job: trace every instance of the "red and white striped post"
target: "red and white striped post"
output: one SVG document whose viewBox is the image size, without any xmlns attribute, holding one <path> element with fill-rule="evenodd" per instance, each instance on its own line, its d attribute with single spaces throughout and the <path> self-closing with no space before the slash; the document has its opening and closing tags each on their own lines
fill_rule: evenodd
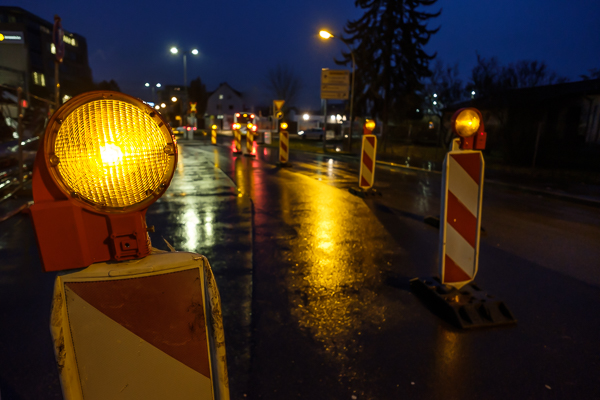
<svg viewBox="0 0 600 400">
<path fill-rule="evenodd" d="M 245 156 L 250 157 L 254 157 L 256 156 L 254 146 L 253 147 L 254 141 L 254 132 L 256 128 L 252 123 L 248 123 L 247 127 L 246 142 L 246 152 Z"/>
<path fill-rule="evenodd" d="M 240 154 L 242 153 L 241 142 L 241 132 L 240 130 L 241 126 L 238 122 L 233 124 L 234 138 L 234 146 L 235 144 L 234 154 Z"/>
<path fill-rule="evenodd" d="M 361 155 L 361 160 L 359 176 L 359 187 L 363 190 L 371 189 L 374 183 L 376 159 L 377 138 L 375 135 L 370 134 L 366 135 L 363 135 Z"/>
<path fill-rule="evenodd" d="M 372 134 L 376 124 L 374 120 L 367 119 L 364 125 L 359 174 L 359 188 L 350 188 L 349 192 L 355 195 L 362 197 L 369 194 L 377 194 L 377 190 L 373 189 L 375 175 L 377 143 L 377 137 Z"/>
<path fill-rule="evenodd" d="M 289 160 L 289 134 L 287 130 L 288 124 L 284 122 L 280 123 L 279 146 L 279 164 L 282 166 L 286 166 Z"/>
<path fill-rule="evenodd" d="M 478 269 L 478 264 L 481 222 L 481 211 L 484 175 L 484 160 L 481 150 L 485 148 L 486 135 L 481 116 L 478 110 L 470 108 L 460 110 L 454 113 L 452 127 L 461 138 L 453 139 L 452 150 L 447 153 L 443 164 L 441 214 L 440 218 L 439 265 L 442 283 L 459 289 L 474 279 Z"/>
<path fill-rule="evenodd" d="M 212 125 L 211 128 L 211 144 L 213 145 L 217 145 L 217 125 Z"/>
</svg>

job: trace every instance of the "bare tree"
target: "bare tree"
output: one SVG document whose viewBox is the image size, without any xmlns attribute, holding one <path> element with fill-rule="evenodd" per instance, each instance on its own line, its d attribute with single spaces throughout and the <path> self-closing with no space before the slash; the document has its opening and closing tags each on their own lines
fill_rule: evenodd
<svg viewBox="0 0 600 400">
<path fill-rule="evenodd" d="M 589 71 L 589 75 L 584 74 L 580 75 L 580 78 L 584 80 L 600 79 L 600 68 L 593 68 L 588 70 Z"/>
<path fill-rule="evenodd" d="M 266 86 L 269 91 L 276 99 L 285 100 L 287 106 L 291 105 L 296 100 L 301 88 L 301 80 L 292 68 L 287 65 L 280 64 L 276 67 L 269 70 L 266 76 Z"/>
</svg>

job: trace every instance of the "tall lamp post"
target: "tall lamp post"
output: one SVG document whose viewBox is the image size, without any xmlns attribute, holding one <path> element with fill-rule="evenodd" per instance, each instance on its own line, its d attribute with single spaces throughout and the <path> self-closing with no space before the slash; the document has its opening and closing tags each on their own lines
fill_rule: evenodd
<svg viewBox="0 0 600 400">
<path fill-rule="evenodd" d="M 152 95 L 152 101 L 155 105 L 156 104 L 155 89 L 155 87 L 160 89 L 161 85 L 160 83 L 156 83 L 155 85 L 151 85 L 150 83 L 146 82 L 145 85 L 145 87 L 151 87 Z"/>
<path fill-rule="evenodd" d="M 170 52 L 175 55 L 181 52 L 183 56 L 184 83 L 184 90 L 185 94 L 184 97 L 186 104 L 189 100 L 188 98 L 187 81 L 187 56 L 190 52 L 193 55 L 197 56 L 199 53 L 198 49 L 187 50 L 181 51 L 177 48 L 175 47 L 171 47 Z M 182 113 L 184 111 L 182 106 Z M 183 119 L 182 122 L 183 124 Z"/>
<path fill-rule="evenodd" d="M 341 38 L 335 36 L 329 32 L 325 30 L 321 30 L 318 35 L 323 39 L 337 38 L 345 44 L 346 44 L 349 50 L 350 50 L 350 54 L 352 59 L 352 77 L 350 97 L 350 126 L 348 142 L 348 150 L 351 151 L 352 149 L 352 144 L 353 122 L 353 105 L 355 74 L 355 57 L 352 49 L 347 43 L 342 41 Z"/>
</svg>

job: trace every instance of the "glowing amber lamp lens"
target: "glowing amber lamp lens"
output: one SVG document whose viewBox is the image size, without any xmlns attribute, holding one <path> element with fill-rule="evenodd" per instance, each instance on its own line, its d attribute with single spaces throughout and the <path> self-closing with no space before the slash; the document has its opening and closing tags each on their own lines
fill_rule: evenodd
<svg viewBox="0 0 600 400">
<path fill-rule="evenodd" d="M 284 122 L 280 124 L 281 129 L 285 130 L 286 129 L 288 128 L 288 124 Z"/>
<path fill-rule="evenodd" d="M 216 130 L 217 129 L 217 125 L 212 125 L 211 129 L 212 127 L 212 130 Z"/>
<path fill-rule="evenodd" d="M 468 137 L 474 135 L 478 131 L 481 122 L 479 114 L 475 111 L 470 109 L 465 109 L 456 117 L 455 124 L 455 129 L 458 135 L 464 137 Z"/>
<path fill-rule="evenodd" d="M 365 128 L 368 130 L 372 132 L 375 129 L 376 125 L 376 124 L 374 120 L 367 119 L 365 123 Z"/>
<path fill-rule="evenodd" d="M 83 104 L 68 115 L 60 126 L 54 145 L 54 152 L 59 161 L 57 170 L 63 184 L 70 192 L 95 205 L 120 208 L 134 205 L 143 201 L 152 195 L 169 176 L 171 167 L 168 154 L 165 152 L 168 142 L 156 121 L 141 109 L 129 103 L 110 99 L 104 99 Z"/>
</svg>

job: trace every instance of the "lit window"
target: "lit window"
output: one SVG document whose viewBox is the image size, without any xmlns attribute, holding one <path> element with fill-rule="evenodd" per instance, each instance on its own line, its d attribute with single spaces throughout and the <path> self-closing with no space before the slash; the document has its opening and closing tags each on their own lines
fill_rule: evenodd
<svg viewBox="0 0 600 400">
<path fill-rule="evenodd" d="M 33 75 L 33 80 L 34 84 L 42 86 L 46 86 L 45 78 L 44 74 L 36 72 L 33 72 L 32 77 Z"/>
<path fill-rule="evenodd" d="M 50 49 L 52 54 L 56 54 L 56 48 L 54 43 L 51 43 L 50 45 Z"/>
<path fill-rule="evenodd" d="M 224 99 L 223 98 L 223 94 L 220 94 L 219 97 L 220 100 Z"/>
<path fill-rule="evenodd" d="M 63 39 L 64 43 L 68 44 L 74 47 L 78 46 L 76 41 L 75 38 L 67 36 L 68 35 L 63 35 Z"/>
</svg>

